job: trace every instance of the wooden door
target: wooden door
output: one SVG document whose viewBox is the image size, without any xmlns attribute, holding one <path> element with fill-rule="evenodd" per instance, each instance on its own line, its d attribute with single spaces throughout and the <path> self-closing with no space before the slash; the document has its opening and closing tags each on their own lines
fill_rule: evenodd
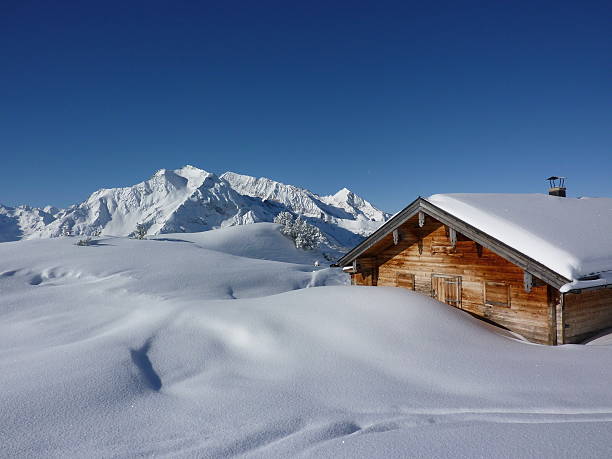
<svg viewBox="0 0 612 459">
<path fill-rule="evenodd" d="M 454 276 L 438 274 L 432 274 L 432 296 L 440 301 L 461 309 L 461 276 Z"/>
</svg>

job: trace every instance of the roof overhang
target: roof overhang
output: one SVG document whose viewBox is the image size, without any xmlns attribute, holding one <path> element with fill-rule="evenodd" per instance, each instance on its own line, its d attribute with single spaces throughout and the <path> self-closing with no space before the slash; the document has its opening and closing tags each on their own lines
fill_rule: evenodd
<svg viewBox="0 0 612 459">
<path fill-rule="evenodd" d="M 366 251 L 378 243 L 386 236 L 402 225 L 411 218 L 421 212 L 435 219 L 441 223 L 455 230 L 512 263 L 558 289 L 572 281 L 530 257 L 520 252 L 492 236 L 432 204 L 423 198 L 419 197 L 393 217 L 371 235 L 338 260 L 337 265 L 343 267 L 350 264 Z"/>
</svg>

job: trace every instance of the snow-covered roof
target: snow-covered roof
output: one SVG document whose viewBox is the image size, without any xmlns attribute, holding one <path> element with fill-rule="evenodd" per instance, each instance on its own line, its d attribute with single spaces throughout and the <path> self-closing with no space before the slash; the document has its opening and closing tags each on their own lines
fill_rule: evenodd
<svg viewBox="0 0 612 459">
<path fill-rule="evenodd" d="M 612 283 L 612 198 L 564 198 L 540 194 L 437 194 L 425 199 L 430 203 L 541 263 L 550 269 L 572 281 L 560 290 L 566 291 L 576 288 L 584 288 Z M 591 280 L 579 280 L 594 274 L 600 274 L 599 279 Z"/>
</svg>

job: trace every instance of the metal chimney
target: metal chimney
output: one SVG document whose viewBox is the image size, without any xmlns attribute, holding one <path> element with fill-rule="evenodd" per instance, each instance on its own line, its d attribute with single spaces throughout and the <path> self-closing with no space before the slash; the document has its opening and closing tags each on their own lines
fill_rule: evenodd
<svg viewBox="0 0 612 459">
<path fill-rule="evenodd" d="M 552 196 L 562 197 L 566 197 L 566 189 L 564 185 L 566 177 L 551 176 L 545 180 L 549 180 L 550 187 L 547 193 Z"/>
</svg>

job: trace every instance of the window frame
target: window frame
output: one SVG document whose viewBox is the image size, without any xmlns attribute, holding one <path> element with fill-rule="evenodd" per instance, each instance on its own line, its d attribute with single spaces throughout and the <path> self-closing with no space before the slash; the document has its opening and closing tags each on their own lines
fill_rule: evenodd
<svg viewBox="0 0 612 459">
<path fill-rule="evenodd" d="M 506 282 L 488 281 L 483 281 L 483 302 L 485 306 L 497 307 L 506 308 L 511 308 L 511 288 L 510 284 Z M 488 290 L 487 285 L 492 284 L 496 286 L 503 286 L 506 288 L 507 302 L 505 303 L 497 301 L 492 300 L 488 302 L 487 294 Z"/>
</svg>

